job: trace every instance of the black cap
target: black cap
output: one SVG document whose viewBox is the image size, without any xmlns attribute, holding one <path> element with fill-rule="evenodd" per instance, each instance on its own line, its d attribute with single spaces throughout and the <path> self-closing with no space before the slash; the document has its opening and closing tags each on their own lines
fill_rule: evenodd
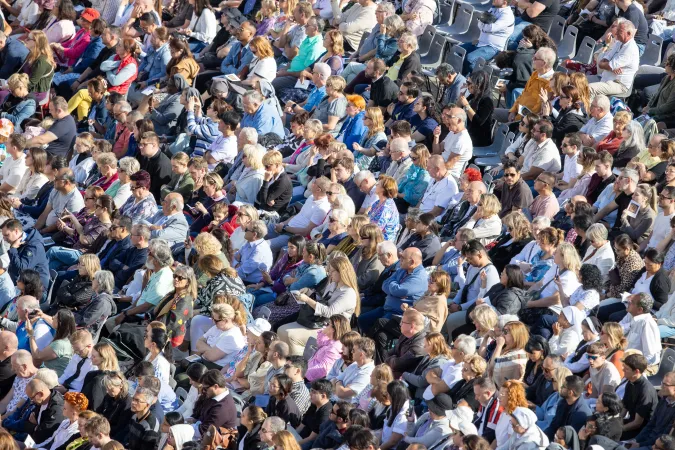
<svg viewBox="0 0 675 450">
<path fill-rule="evenodd" d="M 427 401 L 428 410 L 438 416 L 445 416 L 447 411 L 453 409 L 453 403 L 452 399 L 449 395 L 445 394 L 437 394 L 435 397 Z"/>
</svg>

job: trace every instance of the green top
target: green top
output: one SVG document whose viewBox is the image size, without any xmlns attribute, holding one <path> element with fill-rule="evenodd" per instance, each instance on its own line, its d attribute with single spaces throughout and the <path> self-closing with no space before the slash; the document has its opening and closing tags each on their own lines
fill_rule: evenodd
<svg viewBox="0 0 675 450">
<path fill-rule="evenodd" d="M 55 371 L 58 375 L 60 377 L 63 373 L 73 355 L 73 350 L 70 342 L 67 338 L 52 341 L 49 346 L 57 356 L 55 359 L 44 362 L 44 366 Z"/>
<path fill-rule="evenodd" d="M 46 57 L 41 56 L 30 66 L 29 83 L 28 90 L 32 93 L 42 93 L 49 92 L 54 72 L 54 67 L 49 62 Z"/>
<path fill-rule="evenodd" d="M 300 45 L 298 51 L 298 53 L 291 61 L 288 71 L 293 72 L 298 72 L 305 69 L 315 62 L 325 51 L 323 44 L 323 38 L 321 34 L 316 35 L 318 36 L 310 37 L 306 37 Z"/>
<path fill-rule="evenodd" d="M 105 192 L 105 194 L 113 198 L 116 196 L 121 184 L 120 180 L 118 179 L 110 185 L 108 189 Z"/>
</svg>

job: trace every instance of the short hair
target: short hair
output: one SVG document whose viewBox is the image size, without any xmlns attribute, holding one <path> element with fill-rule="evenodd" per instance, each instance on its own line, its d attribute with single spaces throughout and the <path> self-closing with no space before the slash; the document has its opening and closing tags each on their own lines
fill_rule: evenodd
<svg viewBox="0 0 675 450">
<path fill-rule="evenodd" d="M 608 232 L 606 227 L 598 223 L 593 223 L 586 231 L 586 236 L 588 240 L 592 243 L 596 243 L 606 241 L 608 237 Z"/>
<path fill-rule="evenodd" d="M 605 95 L 601 94 L 594 96 L 594 101 L 596 104 L 596 106 L 604 112 L 609 112 L 610 108 L 610 102 L 609 98 Z"/>
<path fill-rule="evenodd" d="M 118 163 L 120 169 L 124 171 L 129 177 L 134 174 L 140 170 L 140 164 L 136 158 L 132 157 L 123 157 Z"/>
<path fill-rule="evenodd" d="M 325 63 L 321 62 L 317 62 L 314 66 L 313 70 L 318 74 L 322 81 L 326 82 L 331 75 L 331 69 L 329 65 Z"/>
<path fill-rule="evenodd" d="M 328 380 L 324 378 L 313 381 L 311 385 L 311 389 L 319 393 L 324 395 L 328 398 L 332 397 L 331 396 L 333 391 L 332 387 L 332 383 Z"/>
<path fill-rule="evenodd" d="M 581 377 L 574 375 L 570 375 L 565 378 L 565 385 L 568 391 L 570 391 L 577 397 L 581 396 L 583 392 L 585 387 L 583 379 Z"/>
<path fill-rule="evenodd" d="M 582 146 L 582 142 L 580 133 L 576 132 L 571 132 L 573 133 L 568 133 L 565 135 L 565 139 L 567 139 L 569 144 L 575 146 L 580 150 Z"/>
<path fill-rule="evenodd" d="M 635 36 L 636 32 L 636 28 L 634 24 L 630 21 L 623 17 L 621 17 L 616 20 L 617 28 L 619 27 L 623 27 L 625 31 L 630 33 L 632 35 L 630 36 Z"/>
<path fill-rule="evenodd" d="M 361 337 L 363 338 L 358 339 L 354 345 L 356 347 L 358 346 L 364 353 L 368 359 L 372 359 L 375 353 L 375 343 L 372 339 L 365 337 Z"/>
<path fill-rule="evenodd" d="M 67 111 L 68 107 L 68 103 L 66 99 L 60 96 L 59 96 L 52 98 L 51 103 L 53 104 L 54 108 L 58 110 Z"/>
<path fill-rule="evenodd" d="M 216 369 L 212 369 L 207 371 L 200 380 L 201 384 L 206 387 L 210 387 L 216 385 L 220 387 L 227 387 L 227 379 L 222 375 L 220 371 Z"/>
<path fill-rule="evenodd" d="M 241 120 L 241 116 L 235 111 L 226 111 L 219 115 L 220 121 L 231 130 L 235 130 L 238 127 Z M 256 144 L 257 142 L 257 134 L 256 136 Z"/>
<path fill-rule="evenodd" d="M 387 67 L 386 63 L 381 59 L 379 58 L 374 58 L 369 61 L 373 63 L 373 70 L 376 74 L 380 74 L 384 73 Z"/>
<path fill-rule="evenodd" d="M 99 290 L 108 294 L 112 294 L 113 290 L 115 286 L 114 280 L 114 276 L 111 271 L 105 270 L 98 270 L 94 275 L 94 280 L 96 280 L 99 286 Z"/>
<path fill-rule="evenodd" d="M 475 354 L 477 346 L 476 344 L 476 340 L 473 336 L 467 335 L 460 335 L 455 339 L 454 346 L 455 349 L 460 351 L 466 355 L 471 355 Z"/>
<path fill-rule="evenodd" d="M 148 225 L 142 224 L 134 224 L 136 225 L 132 225 L 131 230 L 133 232 L 144 239 L 145 241 L 149 241 L 151 236 L 151 231 Z"/>
<path fill-rule="evenodd" d="M 171 249 L 167 241 L 163 239 L 156 238 L 151 240 L 150 239 L 148 250 L 153 255 L 154 259 L 158 262 L 161 267 L 167 267 L 173 265 L 173 259 Z"/>
<path fill-rule="evenodd" d="M 295 368 L 300 369 L 302 376 L 304 377 L 307 367 L 307 363 L 302 356 L 294 355 L 287 358 L 287 365 L 289 365 Z"/>
<path fill-rule="evenodd" d="M 541 119 L 537 124 L 539 127 L 539 131 L 544 134 L 547 138 L 551 138 L 552 136 L 553 130 L 554 128 L 550 120 L 545 119 Z"/>
<path fill-rule="evenodd" d="M 632 354 L 627 356 L 623 359 L 623 363 L 627 366 L 633 370 L 637 370 L 641 372 L 639 373 L 644 373 L 649 365 L 648 361 L 643 355 L 639 354 Z"/>
<path fill-rule="evenodd" d="M 496 385 L 493 380 L 489 377 L 488 377 L 481 376 L 476 378 L 474 382 L 474 386 L 477 386 L 483 390 L 486 390 L 490 392 L 495 392 L 497 389 Z"/>
<path fill-rule="evenodd" d="M 638 296 L 638 305 L 643 311 L 643 313 L 649 313 L 653 307 L 654 301 L 650 294 L 642 292 L 634 295 Z"/>
<path fill-rule="evenodd" d="M 263 157 L 262 160 L 262 164 L 265 166 L 282 164 L 283 157 L 281 153 L 280 152 L 275 150 L 270 150 L 272 151 L 268 151 Z"/>
<path fill-rule="evenodd" d="M 85 425 L 85 432 L 89 435 L 96 435 L 101 434 L 105 436 L 109 436 L 111 429 L 109 421 L 103 416 L 97 414 L 97 415 L 88 420 Z"/>
<path fill-rule="evenodd" d="M 546 47 L 541 47 L 537 50 L 536 54 L 543 60 L 547 67 L 553 67 L 554 64 L 557 58 L 557 54 L 553 49 Z"/>
<path fill-rule="evenodd" d="M 282 359 L 286 359 L 289 355 L 290 353 L 290 349 L 289 345 L 285 342 L 278 340 L 273 342 L 270 346 L 270 350 L 273 352 L 278 354 Z"/>
<path fill-rule="evenodd" d="M 54 370 L 46 368 L 39 368 L 34 378 L 34 381 L 39 381 L 46 385 L 50 390 L 59 385 L 59 381 L 58 380 L 59 376 Z"/>
<path fill-rule="evenodd" d="M 277 416 L 272 416 L 265 419 L 265 423 L 267 423 L 270 427 L 270 433 L 275 434 L 286 429 L 286 425 L 285 421 L 281 418 Z"/>
<path fill-rule="evenodd" d="M 403 33 L 402 33 L 400 37 L 399 38 L 399 42 L 403 42 L 402 43 L 412 47 L 414 51 L 418 49 L 418 44 L 417 37 L 411 32 L 407 31 Z"/>
<path fill-rule="evenodd" d="M 246 91 L 243 95 L 242 99 L 247 99 L 251 102 L 255 103 L 260 104 L 264 101 L 264 98 L 262 94 L 257 91 L 253 90 Z"/>
<path fill-rule="evenodd" d="M 588 345 L 586 353 L 593 355 L 603 355 L 605 354 L 607 349 L 604 344 L 598 341 Z"/>
</svg>

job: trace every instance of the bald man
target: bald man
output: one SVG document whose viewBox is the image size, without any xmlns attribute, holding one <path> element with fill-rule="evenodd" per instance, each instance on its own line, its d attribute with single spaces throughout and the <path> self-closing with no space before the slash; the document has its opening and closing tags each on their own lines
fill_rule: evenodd
<svg viewBox="0 0 675 450">
<path fill-rule="evenodd" d="M 472 217 L 476 212 L 478 203 L 482 195 L 488 192 L 485 184 L 481 181 L 474 181 L 469 183 L 469 186 L 466 188 L 464 198 L 466 198 L 452 208 L 448 209 L 441 220 L 441 231 L 440 235 L 444 238 L 453 239 L 456 235 L 458 230 L 464 226 Z"/>
<path fill-rule="evenodd" d="M 23 431 L 27 432 L 35 442 L 44 442 L 57 430 L 64 418 L 63 413 L 63 407 L 64 399 L 62 394 L 56 390 L 50 390 L 48 386 L 41 380 L 37 379 L 33 379 L 28 384 L 26 388 L 26 396 L 37 406 L 36 410 L 32 413 L 28 421 L 23 422 Z"/>
<path fill-rule="evenodd" d="M 389 150 L 392 161 L 393 161 L 386 171 L 386 175 L 393 177 L 398 184 L 407 176 L 407 173 L 413 163 L 410 157 L 410 148 L 406 139 L 398 137 L 393 139 L 392 139 L 389 145 Z"/>
<path fill-rule="evenodd" d="M 390 319 L 395 315 L 399 316 L 403 314 L 402 304 L 406 303 L 410 306 L 426 292 L 428 281 L 428 276 L 422 264 L 422 252 L 413 246 L 404 250 L 399 258 L 400 268 L 389 278 L 383 282 L 382 290 L 386 295 L 385 304 L 359 316 L 359 323 L 362 330 L 370 330 L 378 318 Z"/>
<path fill-rule="evenodd" d="M 424 344 L 424 340 L 426 333 L 424 330 L 425 320 L 423 315 L 418 311 L 414 309 L 406 309 L 401 319 L 400 326 L 400 336 L 396 345 L 386 356 L 383 362 L 390 366 L 396 379 L 400 378 L 404 372 L 414 372 L 414 370 L 425 355 Z"/>
<path fill-rule="evenodd" d="M 427 165 L 427 169 L 432 179 L 429 184 L 418 206 L 423 213 L 429 212 L 440 218 L 447 208 L 452 198 L 458 191 L 457 183 L 446 167 L 444 159 L 439 155 L 434 155 L 429 158 Z"/>
<path fill-rule="evenodd" d="M 560 209 L 557 198 L 552 191 L 555 181 L 555 175 L 549 172 L 541 172 L 536 178 L 534 182 L 534 189 L 539 195 L 535 198 L 530 207 L 530 212 L 532 217 L 544 216 L 553 219 Z"/>
<path fill-rule="evenodd" d="M 4 398 L 7 393 L 11 390 L 14 379 L 16 375 L 11 365 L 11 356 L 15 354 L 18 349 L 18 340 L 15 334 L 9 331 L 2 331 L 0 334 L 0 398 Z"/>
</svg>

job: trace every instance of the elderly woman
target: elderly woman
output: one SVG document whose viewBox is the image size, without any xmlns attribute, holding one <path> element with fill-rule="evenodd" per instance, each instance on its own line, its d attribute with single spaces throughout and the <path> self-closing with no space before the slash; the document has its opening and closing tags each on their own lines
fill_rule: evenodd
<svg viewBox="0 0 675 450">
<path fill-rule="evenodd" d="M 558 318 L 558 322 L 553 324 L 553 335 L 549 340 L 549 345 L 551 354 L 560 356 L 573 353 L 578 345 L 583 340 L 581 324 L 586 315 L 584 311 L 572 306 L 565 306 Z"/>
<path fill-rule="evenodd" d="M 528 449 L 530 450 L 545 449 L 549 444 L 549 440 L 542 430 L 537 425 L 537 415 L 532 411 L 526 407 L 516 407 L 511 416 L 511 424 L 513 432 L 507 441 L 501 446 L 497 447 L 498 450 L 524 450 Z"/>
<path fill-rule="evenodd" d="M 353 144 L 359 142 L 364 134 L 367 130 L 364 121 L 366 105 L 364 98 L 358 95 L 347 95 L 346 97 L 348 102 L 347 109 L 346 108 L 347 118 L 342 125 L 336 139 L 344 143 L 350 151 L 353 151 Z"/>
<path fill-rule="evenodd" d="M 427 26 L 431 25 L 438 6 L 433 0 L 411 0 L 413 1 L 406 2 L 403 8 L 403 12 L 400 17 L 405 23 L 406 28 L 418 37 L 423 34 Z"/>
<path fill-rule="evenodd" d="M 603 150 L 607 150 L 612 156 L 616 154 L 620 145 L 624 141 L 623 131 L 631 120 L 632 118 L 631 114 L 627 111 L 618 111 L 613 118 L 613 129 L 602 140 L 598 142 L 595 148 L 598 153 Z"/>
<path fill-rule="evenodd" d="M 129 385 L 127 380 L 121 372 L 110 372 L 103 378 L 103 385 L 106 390 L 106 394 L 102 403 L 96 410 L 96 412 L 107 418 L 110 424 L 111 429 L 110 434 L 111 437 L 122 438 L 127 431 L 128 419 L 130 408 Z"/>
<path fill-rule="evenodd" d="M 385 240 L 392 241 L 394 240 L 399 230 L 399 216 L 397 207 L 393 199 L 398 195 L 398 187 L 396 181 L 391 177 L 385 175 L 381 175 L 376 186 L 376 193 L 377 199 L 373 204 L 367 215 L 372 222 L 379 226 L 383 233 Z"/>
<path fill-rule="evenodd" d="M 398 38 L 398 50 L 394 55 L 387 63 L 388 70 L 385 76 L 395 81 L 403 81 L 413 70 L 421 74 L 422 68 L 420 61 L 420 56 L 417 51 L 418 47 L 417 38 L 412 32 L 405 32 Z"/>
<path fill-rule="evenodd" d="M 247 284 L 256 283 L 262 281 L 263 277 L 262 272 L 267 272 L 273 267 L 273 255 L 268 241 L 264 239 L 268 231 L 266 224 L 261 220 L 257 220 L 247 225 L 245 231 L 245 238 L 247 242 L 235 253 L 233 260 L 233 265 L 242 280 Z"/>
<path fill-rule="evenodd" d="M 615 267 L 615 256 L 608 238 L 608 232 L 606 227 L 601 224 L 597 223 L 592 225 L 586 232 L 586 237 L 589 241 L 591 245 L 587 250 L 582 260 L 582 264 L 588 264 L 596 266 L 600 270 L 603 284 L 607 281 L 610 270 Z"/>
<path fill-rule="evenodd" d="M 259 214 L 256 208 L 250 205 L 242 205 L 239 209 L 235 221 L 237 226 L 230 236 L 230 241 L 233 251 L 239 250 L 244 244 L 246 242 L 244 237 L 245 233 L 245 227 L 247 224 L 259 219 Z"/>
<path fill-rule="evenodd" d="M 262 185 L 265 171 L 261 161 L 265 151 L 257 145 L 245 145 L 243 151 L 243 160 L 244 168 L 236 183 L 235 187 L 236 191 L 235 202 L 243 203 L 253 205 L 256 199 Z"/>
<path fill-rule="evenodd" d="M 14 126 L 17 132 L 21 132 L 21 125 L 24 120 L 32 116 L 36 110 L 36 102 L 35 98 L 29 95 L 28 84 L 29 86 L 29 78 L 27 74 L 23 73 L 14 73 L 7 81 L 7 85 L 10 93 L 0 107 L 0 118 L 5 118 L 10 120 Z"/>
<path fill-rule="evenodd" d="M 237 324 L 240 312 L 228 304 L 218 304 L 213 306 L 212 313 L 215 319 L 215 325 L 208 330 L 200 339 L 196 341 L 196 354 L 200 355 L 207 367 L 212 368 L 218 368 L 227 367 L 230 363 L 235 361 L 236 354 L 246 346 L 246 337 L 242 334 L 242 330 Z"/>
<path fill-rule="evenodd" d="M 207 255 L 214 255 L 221 260 L 224 268 L 231 267 L 230 257 L 231 258 L 230 249 L 224 249 L 222 244 L 216 237 L 211 234 L 206 232 L 201 232 L 195 239 L 193 243 L 186 239 L 186 261 L 193 265 L 199 286 L 204 286 L 209 277 L 199 269 L 198 264 L 200 259 Z M 195 256 L 191 255 L 193 246 L 195 251 Z"/>
<path fill-rule="evenodd" d="M 326 96 L 316 107 L 312 113 L 311 118 L 319 120 L 323 125 L 323 130 L 330 133 L 334 136 L 338 134 L 339 126 L 346 117 L 348 101 L 344 94 L 346 84 L 343 78 L 339 76 L 334 75 L 329 77 L 326 83 Z"/>
<path fill-rule="evenodd" d="M 130 176 L 131 184 L 131 189 L 132 195 L 120 209 L 120 214 L 128 216 L 132 218 L 134 224 L 143 220 L 147 220 L 156 214 L 158 210 L 154 196 L 150 191 L 150 176 L 148 172 L 141 170 Z"/>
<path fill-rule="evenodd" d="M 150 314 L 153 320 L 164 323 L 170 335 L 170 339 L 172 347 L 177 347 L 182 344 L 186 334 L 187 324 L 192 317 L 192 308 L 193 302 L 197 297 L 197 283 L 193 269 L 188 266 L 180 264 L 175 269 L 173 275 L 173 292 L 164 297 L 152 311 Z"/>
<path fill-rule="evenodd" d="M 132 157 L 124 157 L 119 162 L 118 177 L 105 192 L 108 195 L 112 197 L 116 207 L 121 208 L 132 195 L 131 182 L 131 176 L 140 170 L 140 165 L 137 159 Z M 102 169 L 107 171 L 107 168 Z"/>
<path fill-rule="evenodd" d="M 511 261 L 511 259 L 522 251 L 525 246 L 533 240 L 530 229 L 530 224 L 525 215 L 520 211 L 514 211 L 505 216 L 502 220 L 502 222 L 506 228 L 507 233 L 501 235 L 495 244 L 488 252 L 488 256 L 499 272 Z"/>
<path fill-rule="evenodd" d="M 79 433 L 78 422 L 79 413 L 86 411 L 89 403 L 87 398 L 84 394 L 77 392 L 67 392 L 62 396 L 64 397 L 63 408 L 63 415 L 64 419 L 54 433 L 48 439 L 43 442 L 34 444 L 33 448 L 37 449 L 52 450 L 56 450 L 64 446 L 70 441 L 72 437 Z"/>
<path fill-rule="evenodd" d="M 328 216 L 328 225 L 317 242 L 325 246 L 327 254 L 330 254 L 335 248 L 347 235 L 347 230 L 351 220 L 346 211 L 339 209 L 333 209 Z"/>
<path fill-rule="evenodd" d="M 619 146 L 617 151 L 614 155 L 613 169 L 622 169 L 628 165 L 631 160 L 640 154 L 646 147 L 644 137 L 643 129 L 639 122 L 631 120 L 622 131 L 623 140 Z"/>
<path fill-rule="evenodd" d="M 469 220 L 462 228 L 471 229 L 474 231 L 474 236 L 484 245 L 490 244 L 500 236 L 502 228 L 502 223 L 498 213 L 501 211 L 501 204 L 496 196 L 492 194 L 482 194 L 479 202 L 478 202 L 476 211 Z"/>
</svg>

